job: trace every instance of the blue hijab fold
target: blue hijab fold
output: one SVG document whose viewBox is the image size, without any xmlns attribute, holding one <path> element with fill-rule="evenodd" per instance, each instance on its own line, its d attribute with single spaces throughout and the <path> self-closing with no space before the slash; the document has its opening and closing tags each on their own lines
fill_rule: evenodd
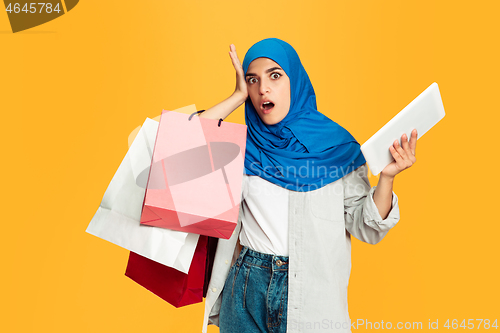
<svg viewBox="0 0 500 333">
<path fill-rule="evenodd" d="M 290 109 L 285 118 L 277 124 L 267 125 L 261 120 L 249 97 L 245 104 L 245 119 L 247 127 L 247 136 L 245 162 L 245 174 L 258 176 L 280 186 L 293 191 L 311 191 L 322 187 L 339 179 L 353 171 L 366 162 L 359 144 L 349 132 L 317 110 L 315 92 L 308 76 L 300 61 L 298 55 L 291 45 L 279 39 L 269 38 L 256 43 L 247 51 L 243 63 L 243 68 L 245 75 L 252 60 L 262 57 L 268 58 L 279 64 L 288 76 L 290 80 Z"/>
</svg>

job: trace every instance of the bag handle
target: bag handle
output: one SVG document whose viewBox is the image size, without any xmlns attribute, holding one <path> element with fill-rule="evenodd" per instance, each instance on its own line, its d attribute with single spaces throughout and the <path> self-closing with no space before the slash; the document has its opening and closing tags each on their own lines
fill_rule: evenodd
<svg viewBox="0 0 500 333">
<path fill-rule="evenodd" d="M 191 114 L 188 119 L 190 121 L 195 114 L 199 114 L 207 110 L 199 110 L 201 111 L 197 111 Z M 220 118 L 218 123 L 218 127 L 220 127 L 221 124 L 223 120 L 224 119 Z"/>
</svg>

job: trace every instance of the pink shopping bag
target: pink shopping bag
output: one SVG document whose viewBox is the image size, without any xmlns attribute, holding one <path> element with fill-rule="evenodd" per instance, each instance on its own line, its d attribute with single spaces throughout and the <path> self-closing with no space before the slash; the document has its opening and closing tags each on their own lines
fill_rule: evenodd
<svg viewBox="0 0 500 333">
<path fill-rule="evenodd" d="M 240 202 L 246 140 L 246 125 L 232 123 L 198 117 L 177 112 L 164 110 L 160 119 L 142 211 L 141 224 L 220 238 L 229 239 L 237 223 Z"/>
</svg>

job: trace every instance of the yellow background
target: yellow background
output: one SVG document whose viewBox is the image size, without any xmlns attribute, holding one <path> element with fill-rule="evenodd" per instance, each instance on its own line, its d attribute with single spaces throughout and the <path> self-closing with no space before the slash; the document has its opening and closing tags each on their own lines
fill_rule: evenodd
<svg viewBox="0 0 500 333">
<path fill-rule="evenodd" d="M 1 303 L 0 332 L 201 332 L 203 304 L 176 309 L 124 276 L 129 251 L 84 232 L 128 148 L 128 134 L 148 117 L 157 117 L 163 109 L 173 109 L 192 104 L 203 110 L 227 98 L 235 87 L 235 76 L 228 53 L 230 44 L 234 42 L 241 60 L 250 46 L 263 38 L 278 37 L 290 43 L 297 50 L 315 88 L 319 110 L 347 129 L 362 144 L 433 81 L 439 84 L 447 116 L 417 142 L 417 164 L 396 177 L 394 190 L 400 199 L 401 221 L 376 247 L 353 240 L 349 301 L 351 320 L 405 322 L 437 320 L 479 318 L 498 319 L 498 286 L 499 222 L 497 214 L 499 181 L 494 168 L 498 159 L 499 24 L 500 2 L 495 0 L 470 2 L 425 0 L 395 1 L 342 0 L 320 1 L 97 1 L 85 0 L 63 17 L 21 33 L 11 34 L 6 12 L 0 12 L 0 96 L 2 160 Z M 244 123 L 243 106 L 226 120 Z"/>
</svg>

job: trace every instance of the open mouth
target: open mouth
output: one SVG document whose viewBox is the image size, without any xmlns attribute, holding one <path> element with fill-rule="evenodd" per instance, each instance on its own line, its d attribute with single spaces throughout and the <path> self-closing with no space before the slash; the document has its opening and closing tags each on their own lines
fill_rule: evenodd
<svg viewBox="0 0 500 333">
<path fill-rule="evenodd" d="M 275 105 L 271 102 L 264 102 L 261 107 L 262 111 L 266 114 L 271 112 Z"/>
</svg>

